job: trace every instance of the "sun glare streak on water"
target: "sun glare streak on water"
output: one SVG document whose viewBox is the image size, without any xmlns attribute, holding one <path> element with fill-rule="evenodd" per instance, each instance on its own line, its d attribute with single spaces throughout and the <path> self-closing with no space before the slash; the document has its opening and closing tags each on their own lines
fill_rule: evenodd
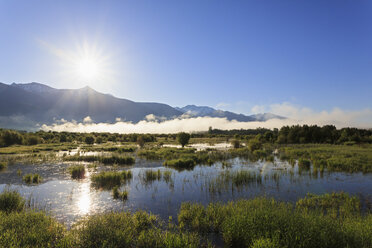
<svg viewBox="0 0 372 248">
<path fill-rule="evenodd" d="M 79 209 L 80 214 L 85 215 L 89 213 L 90 213 L 91 207 L 92 202 L 90 192 L 90 181 L 82 183 L 79 189 L 78 196 L 77 194 L 78 199 L 76 203 L 77 205 L 78 211 Z M 85 177 L 89 177 L 89 172 L 87 172 Z"/>
</svg>

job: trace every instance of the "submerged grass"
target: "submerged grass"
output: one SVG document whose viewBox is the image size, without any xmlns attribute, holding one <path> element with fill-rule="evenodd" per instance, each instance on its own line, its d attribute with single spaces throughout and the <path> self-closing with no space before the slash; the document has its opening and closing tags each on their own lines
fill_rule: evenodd
<svg viewBox="0 0 372 248">
<path fill-rule="evenodd" d="M 257 185 L 262 183 L 262 176 L 258 173 L 253 171 L 247 170 L 229 171 L 231 170 L 222 170 L 218 175 L 218 176 L 208 181 L 207 182 L 207 187 L 209 192 L 213 194 L 216 193 L 221 193 L 230 189 L 232 190 L 237 189 L 239 190 L 245 187 L 252 185 L 252 184 Z"/>
<path fill-rule="evenodd" d="M 147 169 L 143 171 L 138 175 L 143 183 L 146 184 L 152 183 L 154 181 L 158 181 L 162 180 L 166 182 L 167 183 L 173 182 L 173 180 L 172 178 L 173 172 L 169 170 L 162 170 L 158 169 L 158 170 Z"/>
</svg>

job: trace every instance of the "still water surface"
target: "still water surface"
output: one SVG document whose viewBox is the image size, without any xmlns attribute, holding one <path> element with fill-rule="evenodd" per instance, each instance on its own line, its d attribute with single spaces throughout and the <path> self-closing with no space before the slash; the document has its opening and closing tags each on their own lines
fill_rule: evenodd
<svg viewBox="0 0 372 248">
<path fill-rule="evenodd" d="M 41 207 L 47 210 L 60 221 L 70 226 L 82 217 L 92 214 L 110 211 L 118 211 L 127 210 L 131 211 L 144 210 L 151 212 L 165 219 L 172 215 L 175 220 L 181 203 L 185 201 L 198 202 L 204 204 L 212 202 L 225 202 L 238 199 L 247 199 L 258 196 L 274 197 L 275 199 L 293 202 L 309 193 L 321 194 L 322 193 L 343 191 L 361 197 L 363 207 L 372 202 L 372 174 L 334 172 L 330 173 L 324 172 L 300 171 L 297 166 L 292 167 L 288 163 L 277 160 L 273 163 L 264 161 L 252 162 L 240 159 L 229 160 L 227 164 L 217 163 L 211 166 L 200 165 L 189 171 L 180 171 L 163 167 L 161 161 L 155 162 L 137 159 L 136 164 L 130 167 L 114 167 L 100 166 L 88 169 L 85 180 L 73 180 L 67 172 L 68 164 L 20 165 L 22 164 L 11 165 L 5 170 L 0 173 L 0 191 L 7 187 L 18 190 L 24 196 L 35 201 Z M 129 193 L 128 201 L 114 200 L 110 190 L 100 190 L 91 186 L 90 176 L 103 170 L 132 170 L 134 178 L 120 188 L 127 189 Z M 227 171 L 232 171 L 247 170 L 257 174 L 262 180 L 248 183 L 241 187 L 234 187 L 231 182 L 222 183 L 216 180 L 221 174 Z M 172 170 L 171 181 L 157 180 L 150 182 L 144 180 L 144 171 L 149 169 L 158 170 Z M 30 173 L 39 173 L 43 178 L 43 182 L 38 185 L 28 185 L 22 182 L 22 177 L 16 173 L 20 169 L 23 175 Z"/>
</svg>

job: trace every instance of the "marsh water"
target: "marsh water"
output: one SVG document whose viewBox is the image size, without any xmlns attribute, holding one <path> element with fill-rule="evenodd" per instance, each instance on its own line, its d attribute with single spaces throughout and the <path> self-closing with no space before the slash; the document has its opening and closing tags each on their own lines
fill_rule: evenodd
<svg viewBox="0 0 372 248">
<path fill-rule="evenodd" d="M 17 189 L 22 195 L 36 203 L 38 207 L 45 209 L 60 221 L 70 226 L 83 217 L 92 214 L 126 210 L 130 211 L 145 210 L 157 215 L 166 220 L 171 216 L 176 220 L 181 203 L 186 201 L 207 204 L 211 202 L 226 202 L 232 200 L 252 198 L 258 196 L 272 197 L 279 200 L 294 202 L 308 193 L 345 192 L 359 196 L 362 201 L 362 207 L 372 203 L 372 174 L 333 172 L 315 172 L 311 170 L 299 170 L 297 165 L 293 166 L 276 158 L 274 162 L 259 161 L 253 162 L 236 158 L 223 163 L 219 162 L 212 165 L 198 165 L 192 170 L 178 171 L 174 169 L 164 167 L 161 161 L 150 161 L 137 159 L 135 165 L 127 167 L 99 166 L 92 168 L 86 163 L 87 172 L 84 179 L 78 180 L 71 179 L 67 171 L 69 163 L 50 163 L 41 165 L 25 164 L 19 164 L 9 165 L 7 169 L 0 172 L 0 192 L 5 188 Z M 133 178 L 120 188 L 129 192 L 127 201 L 113 199 L 111 191 L 93 188 L 90 179 L 91 175 L 104 170 L 132 170 Z M 238 186 L 223 177 L 227 172 L 242 171 L 247 171 L 256 175 L 255 179 Z M 158 180 L 145 180 L 144 171 L 151 170 L 171 171 L 171 177 L 166 180 L 162 178 Z M 22 182 L 22 176 L 28 173 L 39 173 L 43 179 L 42 183 L 35 185 L 28 185 Z"/>
</svg>

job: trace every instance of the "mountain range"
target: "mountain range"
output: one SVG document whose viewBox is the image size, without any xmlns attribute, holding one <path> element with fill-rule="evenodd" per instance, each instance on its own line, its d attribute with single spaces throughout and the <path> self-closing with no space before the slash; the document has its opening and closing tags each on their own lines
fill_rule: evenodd
<svg viewBox="0 0 372 248">
<path fill-rule="evenodd" d="M 135 123 L 146 119 L 149 115 L 157 117 L 163 120 L 167 120 L 180 117 L 184 118 L 191 117 L 218 117 L 245 122 L 254 121 L 264 121 L 275 118 L 283 119 L 283 117 L 268 113 L 248 116 L 227 111 L 217 110 L 211 107 L 190 105 L 180 108 L 176 107 L 172 107 L 166 104 L 150 102 L 136 102 L 125 99 L 117 98 L 109 94 L 105 94 L 98 92 L 87 86 L 80 89 L 56 89 L 46 85 L 34 82 L 25 84 L 15 83 L 11 85 L 0 83 L 0 127 L 7 128 L 30 130 L 34 130 L 43 124 L 50 124 L 63 121 L 73 121 L 82 122 L 83 119 L 88 116 L 95 122 L 100 122 L 113 123 L 118 120 L 134 122 Z"/>
</svg>

